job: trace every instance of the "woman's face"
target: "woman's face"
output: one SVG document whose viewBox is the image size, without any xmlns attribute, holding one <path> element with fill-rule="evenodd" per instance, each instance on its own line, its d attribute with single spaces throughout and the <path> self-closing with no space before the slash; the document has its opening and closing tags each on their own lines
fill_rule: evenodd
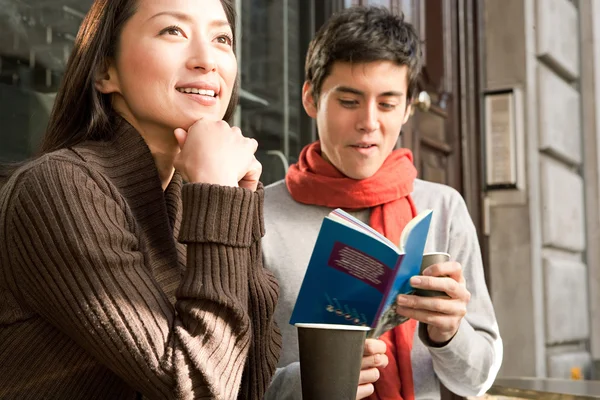
<svg viewBox="0 0 600 400">
<path fill-rule="evenodd" d="M 233 48 L 232 30 L 220 0 L 139 0 L 136 12 L 125 24 L 120 37 L 116 59 L 112 60 L 107 72 L 97 86 L 102 93 L 112 93 L 112 103 L 114 108 L 139 128 L 146 130 L 167 130 L 171 132 L 176 128 L 187 128 L 201 118 L 222 119 L 228 106 L 237 75 L 237 64 Z"/>
</svg>

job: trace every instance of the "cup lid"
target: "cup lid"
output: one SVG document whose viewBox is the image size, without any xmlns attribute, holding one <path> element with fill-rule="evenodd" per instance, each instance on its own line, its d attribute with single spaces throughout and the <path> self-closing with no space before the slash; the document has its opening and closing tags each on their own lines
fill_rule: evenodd
<svg viewBox="0 0 600 400">
<path fill-rule="evenodd" d="M 449 253 L 443 252 L 427 252 L 422 255 L 424 256 L 441 255 L 447 256 L 448 258 L 450 257 Z"/>
<path fill-rule="evenodd" d="M 301 328 L 325 329 L 340 330 L 363 331 L 367 331 L 371 330 L 371 327 L 365 326 L 334 324 L 310 323 L 296 323 L 295 326 Z"/>
</svg>

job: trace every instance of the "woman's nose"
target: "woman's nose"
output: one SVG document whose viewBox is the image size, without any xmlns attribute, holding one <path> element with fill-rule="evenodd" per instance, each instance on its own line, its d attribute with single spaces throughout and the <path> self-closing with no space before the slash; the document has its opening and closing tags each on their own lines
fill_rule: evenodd
<svg viewBox="0 0 600 400">
<path fill-rule="evenodd" d="M 215 59 L 213 52 L 212 46 L 207 43 L 200 43 L 195 46 L 194 50 L 195 50 L 189 59 L 187 64 L 188 68 L 193 69 L 201 69 L 207 72 L 216 70 L 217 65 Z"/>
</svg>

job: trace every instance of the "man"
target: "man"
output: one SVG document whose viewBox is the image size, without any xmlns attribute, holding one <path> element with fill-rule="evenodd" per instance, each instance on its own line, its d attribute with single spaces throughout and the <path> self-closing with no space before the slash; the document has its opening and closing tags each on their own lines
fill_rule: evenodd
<svg viewBox="0 0 600 400">
<path fill-rule="evenodd" d="M 383 8 L 354 7 L 344 10 L 331 18 L 316 35 L 308 50 L 302 101 L 307 114 L 316 120 L 320 140 L 304 148 L 297 164 L 291 166 L 285 180 L 267 187 L 265 211 L 266 234 L 263 246 L 265 264 L 279 279 L 282 295 L 275 315 L 283 334 L 283 351 L 278 370 L 267 395 L 268 399 L 299 398 L 300 387 L 296 328 L 288 323 L 322 220 L 333 208 L 340 207 L 366 222 L 397 244 L 404 225 L 422 209 L 434 209 L 433 218 L 425 252 L 448 252 L 453 261 L 432 266 L 424 272 L 425 276 L 411 279 L 412 287 L 444 291 L 449 297 L 423 297 L 402 294 L 397 300 L 398 313 L 411 319 L 382 336 L 380 340 L 370 339 L 366 342 L 357 398 L 389 399 L 440 398 L 439 381 L 459 396 L 480 395 L 490 387 L 498 371 L 502 358 L 502 347 L 494 312 L 485 282 L 479 245 L 474 226 L 460 194 L 450 187 L 416 179 L 417 174 L 410 151 L 403 149 L 394 150 L 403 125 L 410 116 L 410 101 L 416 89 L 417 77 L 422 65 L 420 44 L 415 29 L 398 16 Z"/>
</svg>

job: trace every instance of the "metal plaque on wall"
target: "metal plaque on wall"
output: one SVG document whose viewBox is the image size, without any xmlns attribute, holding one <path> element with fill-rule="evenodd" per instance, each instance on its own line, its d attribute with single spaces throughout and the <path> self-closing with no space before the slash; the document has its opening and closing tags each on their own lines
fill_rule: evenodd
<svg viewBox="0 0 600 400">
<path fill-rule="evenodd" d="M 506 189 L 517 188 L 518 178 L 518 158 L 517 127 L 515 113 L 515 94 L 513 90 L 503 90 L 485 94 L 485 165 L 486 169 L 485 174 L 486 189 Z"/>
</svg>

